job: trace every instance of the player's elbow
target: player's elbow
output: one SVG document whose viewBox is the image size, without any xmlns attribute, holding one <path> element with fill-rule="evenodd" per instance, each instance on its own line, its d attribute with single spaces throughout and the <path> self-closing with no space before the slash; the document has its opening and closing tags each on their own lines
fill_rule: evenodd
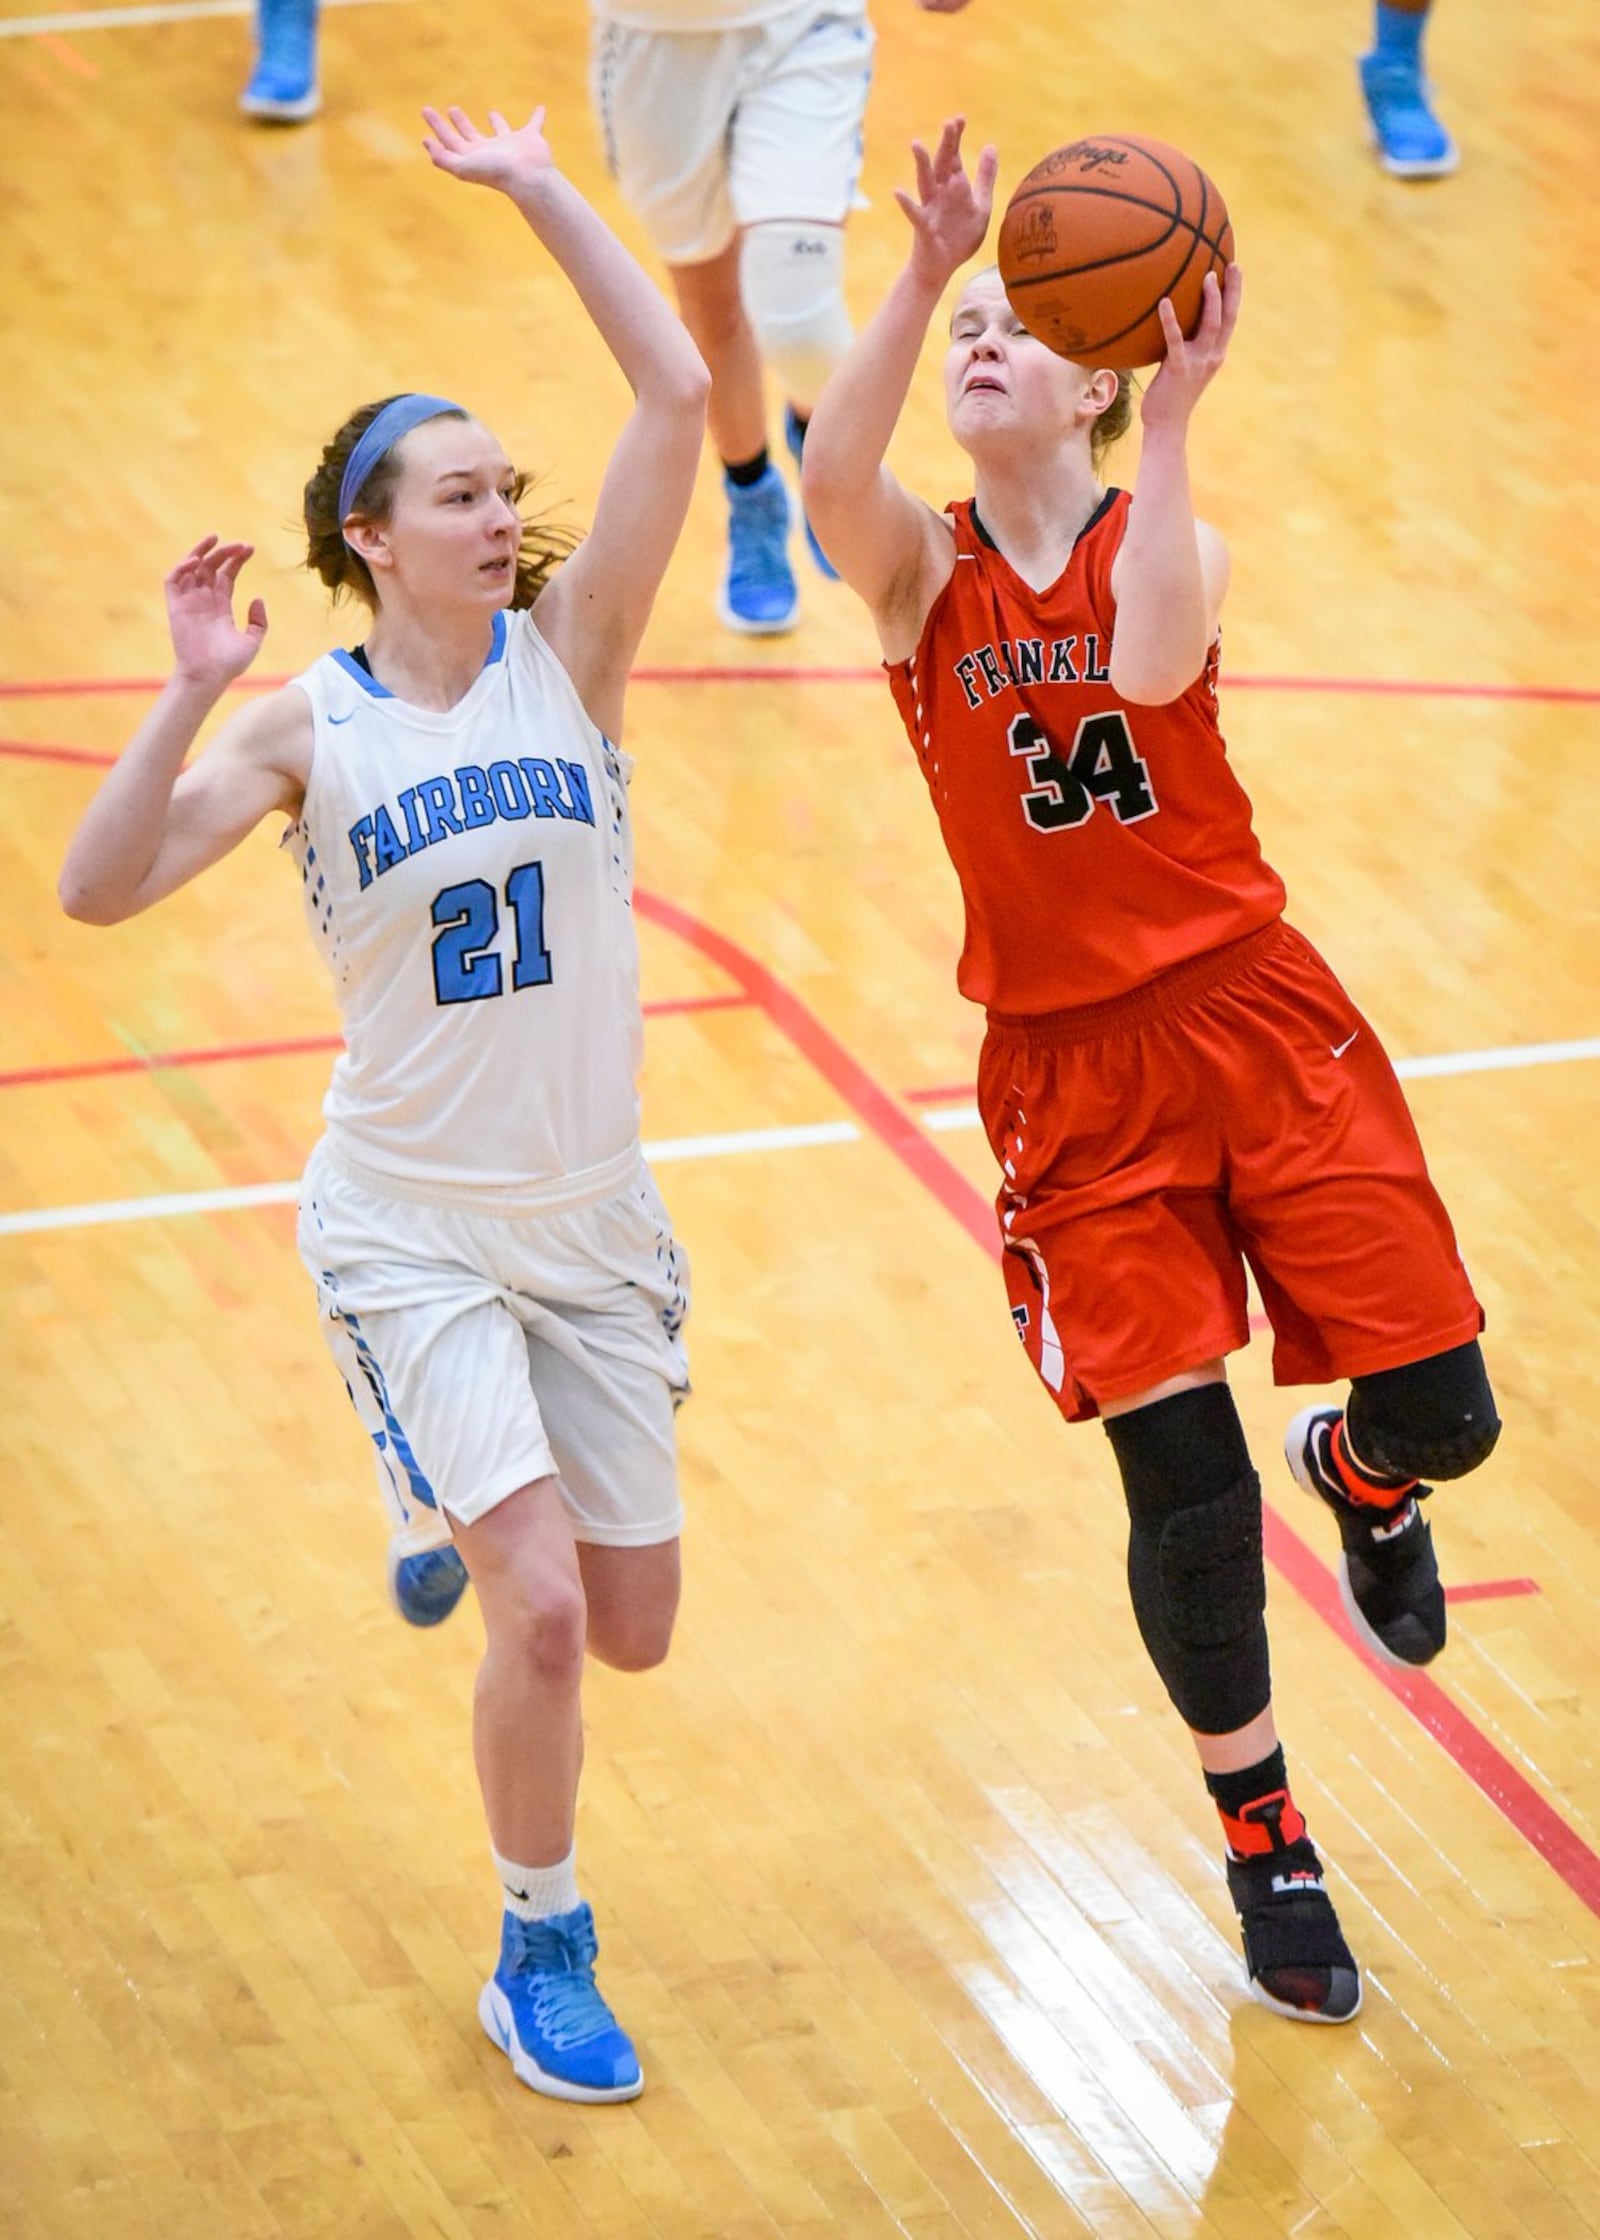
<svg viewBox="0 0 1600 2240">
<path fill-rule="evenodd" d="M 811 441 L 809 435 L 802 455 L 800 477 L 801 495 L 806 521 L 823 550 L 834 564 L 838 564 L 834 546 L 845 541 L 841 533 L 846 530 L 852 515 L 860 513 L 860 484 L 852 486 L 848 477 L 831 471 L 826 459 L 813 466 L 811 458 Z"/>
<path fill-rule="evenodd" d="M 1120 699 L 1132 705 L 1165 706 L 1180 698 L 1199 672 L 1166 662 L 1143 662 L 1133 659 L 1120 659 L 1114 652 L 1109 665 L 1109 678 L 1113 690 Z"/>
<path fill-rule="evenodd" d="M 682 346 L 670 366 L 659 369 L 661 401 L 665 408 L 698 424 L 703 423 L 707 412 L 711 389 L 711 374 L 698 350 L 685 333 Z"/>
<path fill-rule="evenodd" d="M 76 873 L 70 864 L 61 873 L 57 890 L 59 902 L 66 916 L 76 922 L 97 926 L 109 926 L 119 923 L 133 913 L 123 899 L 108 895 Z"/>
<path fill-rule="evenodd" d="M 1120 630 L 1114 634 L 1108 660 L 1109 681 L 1119 697 L 1133 705 L 1165 706 L 1181 697 L 1203 673 L 1209 648 L 1203 631 L 1163 631 L 1147 633 Z"/>
</svg>

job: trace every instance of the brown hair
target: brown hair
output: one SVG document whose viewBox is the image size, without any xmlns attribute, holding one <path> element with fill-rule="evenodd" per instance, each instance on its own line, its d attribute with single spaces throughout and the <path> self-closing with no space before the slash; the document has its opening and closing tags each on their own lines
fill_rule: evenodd
<svg viewBox="0 0 1600 2240">
<path fill-rule="evenodd" d="M 358 408 L 328 443 L 304 491 L 303 518 L 307 541 L 306 567 L 328 586 L 336 601 L 352 595 L 375 612 L 379 599 L 368 566 L 344 541 L 338 498 L 345 467 L 364 431 L 394 398 L 385 398 Z M 530 608 L 558 565 L 578 544 L 582 533 L 543 515 L 523 522 L 510 607 Z M 381 522 L 387 518 L 402 469 L 398 442 L 379 459 L 361 486 L 359 510 L 363 517 Z M 511 499 L 517 506 L 532 484 L 531 476 L 517 473 Z M 458 410 L 436 416 L 467 420 L 466 412 Z"/>
</svg>

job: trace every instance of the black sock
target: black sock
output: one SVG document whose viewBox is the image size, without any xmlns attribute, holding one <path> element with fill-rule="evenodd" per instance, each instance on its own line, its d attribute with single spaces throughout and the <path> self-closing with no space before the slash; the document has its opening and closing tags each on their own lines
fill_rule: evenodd
<svg viewBox="0 0 1600 2240">
<path fill-rule="evenodd" d="M 749 487 L 758 482 L 767 471 L 769 464 L 769 452 L 764 444 L 760 451 L 751 460 L 738 464 L 723 462 L 724 473 L 728 481 L 736 487 Z"/>
<path fill-rule="evenodd" d="M 1304 1837 L 1306 1824 L 1290 1796 L 1283 1750 L 1277 1745 L 1267 1757 L 1252 1767 L 1225 1773 L 1204 1772 L 1206 1787 L 1219 1812 L 1230 1851 L 1238 1858 L 1266 1855 Z"/>
</svg>

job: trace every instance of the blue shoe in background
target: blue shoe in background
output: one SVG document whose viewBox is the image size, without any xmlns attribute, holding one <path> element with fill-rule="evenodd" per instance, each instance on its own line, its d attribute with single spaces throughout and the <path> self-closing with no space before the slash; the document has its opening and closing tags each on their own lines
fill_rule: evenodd
<svg viewBox="0 0 1600 2240">
<path fill-rule="evenodd" d="M 407 1552 L 399 1534 L 389 1543 L 388 1578 L 391 1600 L 407 1623 L 420 1628 L 437 1626 L 452 1613 L 467 1588 L 469 1577 L 463 1560 L 452 1545 Z"/>
<path fill-rule="evenodd" d="M 509 1913 L 504 1914 L 500 1962 L 479 1998 L 478 2013 L 485 2032 L 507 2055 L 520 2082 L 545 2095 L 575 2102 L 606 2103 L 631 2099 L 641 2092 L 644 2078 L 635 2051 L 593 1981 L 597 1942 L 592 1910 L 585 1902 L 568 1913 L 529 1923 Z"/>
<path fill-rule="evenodd" d="M 719 614 L 726 627 L 745 635 L 780 635 L 794 628 L 798 613 L 798 590 L 787 553 L 791 502 L 779 471 L 769 463 L 759 480 L 747 486 L 736 485 L 724 473 L 724 486 L 729 508 L 729 565 L 719 599 Z"/>
<path fill-rule="evenodd" d="M 254 71 L 238 102 L 242 113 L 264 121 L 301 122 L 315 115 L 322 104 L 317 78 L 317 26 L 318 0 L 257 0 L 256 30 L 257 54 Z"/>
<path fill-rule="evenodd" d="M 1418 61 L 1375 50 L 1359 59 L 1360 80 L 1382 166 L 1392 175 L 1405 178 L 1439 177 L 1455 172 L 1460 163 L 1459 149 L 1431 107 L 1430 90 Z"/>
<path fill-rule="evenodd" d="M 822 548 L 809 522 L 802 513 L 807 543 L 813 560 L 822 575 L 829 580 L 838 580 L 838 573 Z M 802 456 L 805 430 L 792 406 L 786 408 L 785 431 L 787 445 L 798 467 Z"/>
</svg>

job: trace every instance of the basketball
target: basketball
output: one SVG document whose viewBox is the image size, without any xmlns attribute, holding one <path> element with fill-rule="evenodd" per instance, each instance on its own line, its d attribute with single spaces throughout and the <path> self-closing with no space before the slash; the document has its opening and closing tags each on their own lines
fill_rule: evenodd
<svg viewBox="0 0 1600 2240">
<path fill-rule="evenodd" d="M 1205 274 L 1222 275 L 1233 257 L 1233 231 L 1217 187 L 1191 159 L 1160 141 L 1128 133 L 1082 137 L 1044 157 L 1017 186 L 1002 218 L 998 251 L 1000 273 L 1010 305 L 1030 332 L 1065 358 L 1118 368 L 1155 364 L 1167 351 L 1157 306 L 1170 296 L 1181 330 L 1191 336 L 1199 320 Z"/>
</svg>

